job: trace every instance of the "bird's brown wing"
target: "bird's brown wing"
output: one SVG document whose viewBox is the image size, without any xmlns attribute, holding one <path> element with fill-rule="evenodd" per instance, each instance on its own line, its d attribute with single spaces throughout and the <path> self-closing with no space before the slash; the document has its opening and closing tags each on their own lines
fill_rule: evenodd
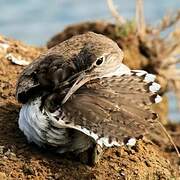
<svg viewBox="0 0 180 180">
<path fill-rule="evenodd" d="M 157 84 L 153 84 L 153 82 L 146 82 L 144 81 L 146 74 L 138 77 L 136 72 L 132 72 L 131 75 L 126 75 L 119 77 L 115 76 L 110 78 L 106 78 L 98 79 L 92 81 L 88 84 L 77 91 L 77 93 L 70 98 L 65 104 L 63 108 L 66 115 L 68 119 L 72 120 L 75 126 L 79 126 L 88 130 L 98 135 L 98 137 L 108 137 L 110 140 L 115 139 L 122 143 L 124 138 L 129 137 L 137 137 L 144 134 L 150 130 L 156 122 L 157 116 L 150 108 L 150 105 L 156 101 L 159 97 L 155 92 L 158 88 L 153 89 L 153 86 L 158 86 Z"/>
<path fill-rule="evenodd" d="M 70 63 L 67 64 L 67 60 L 63 57 L 52 51 L 44 55 L 41 55 L 38 59 L 28 66 L 26 68 L 21 74 L 18 80 L 17 85 L 16 92 L 16 96 L 19 102 L 24 103 L 25 103 L 31 98 L 36 95 L 41 93 L 45 93 L 47 91 L 52 90 L 67 78 L 73 73 L 73 65 L 74 64 Z"/>
<path fill-rule="evenodd" d="M 17 100 L 21 102 L 25 102 L 27 99 L 26 95 L 29 91 L 29 90 L 39 87 L 40 83 L 37 80 L 33 75 L 36 69 L 38 69 L 39 65 L 39 61 L 37 61 L 39 60 L 35 61 L 26 67 L 21 74 L 18 80 L 16 87 L 16 96 Z M 23 97 L 24 95 L 24 99 Z"/>
</svg>

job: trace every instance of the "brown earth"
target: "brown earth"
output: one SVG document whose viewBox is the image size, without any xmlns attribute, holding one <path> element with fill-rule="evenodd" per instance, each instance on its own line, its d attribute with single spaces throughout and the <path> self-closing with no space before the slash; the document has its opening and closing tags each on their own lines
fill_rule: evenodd
<svg viewBox="0 0 180 180">
<path fill-rule="evenodd" d="M 20 106 L 15 99 L 15 89 L 17 77 L 24 67 L 23 66 L 15 65 L 6 58 L 7 53 L 11 53 L 18 58 L 19 54 L 25 60 L 30 61 L 39 55 L 45 48 L 36 48 L 25 45 L 18 41 L 11 40 L 0 37 L 0 43 L 6 43 L 11 46 L 6 50 L 0 50 L 0 180 L 9 179 L 33 179 L 37 180 L 42 179 L 79 179 L 96 179 L 100 180 L 109 179 L 171 179 L 180 177 L 179 169 L 180 167 L 180 162 L 171 144 L 167 141 L 161 141 L 161 138 L 153 143 L 146 140 L 139 140 L 135 147 L 129 148 L 128 147 L 112 148 L 105 150 L 102 158 L 98 164 L 92 167 L 82 164 L 71 157 L 61 156 L 53 152 L 38 148 L 36 145 L 27 143 L 26 139 L 19 129 L 17 124 Z M 169 125 L 167 126 L 179 149 L 180 147 L 180 125 Z"/>
</svg>

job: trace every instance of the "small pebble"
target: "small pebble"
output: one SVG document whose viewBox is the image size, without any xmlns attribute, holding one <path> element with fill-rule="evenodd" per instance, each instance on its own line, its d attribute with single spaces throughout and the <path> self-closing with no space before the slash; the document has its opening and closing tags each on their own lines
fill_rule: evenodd
<svg viewBox="0 0 180 180">
<path fill-rule="evenodd" d="M 7 177 L 5 173 L 1 172 L 0 173 L 0 180 L 7 180 Z"/>
<path fill-rule="evenodd" d="M 123 172 L 119 173 L 123 176 L 125 176 L 125 173 Z"/>
<path fill-rule="evenodd" d="M 115 151 L 116 156 L 119 157 L 121 156 L 121 153 L 119 151 Z"/>
<path fill-rule="evenodd" d="M 23 173 L 27 175 L 35 175 L 35 173 L 32 167 L 28 165 L 25 164 L 23 167 Z"/>
<path fill-rule="evenodd" d="M 131 147 L 135 146 L 136 142 L 136 139 L 134 138 L 130 138 L 126 144 L 126 145 Z"/>
<path fill-rule="evenodd" d="M 0 166 L 3 165 L 1 166 L 5 166 L 5 162 L 1 160 L 0 161 Z"/>
<path fill-rule="evenodd" d="M 0 154 L 3 154 L 5 146 L 0 146 Z"/>
</svg>

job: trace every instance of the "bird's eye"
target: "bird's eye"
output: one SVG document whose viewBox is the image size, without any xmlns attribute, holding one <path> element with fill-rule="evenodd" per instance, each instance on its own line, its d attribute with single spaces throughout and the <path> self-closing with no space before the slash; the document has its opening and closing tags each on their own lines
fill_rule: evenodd
<svg viewBox="0 0 180 180">
<path fill-rule="evenodd" d="M 102 58 L 98 58 L 96 61 L 96 65 L 98 66 L 101 65 L 104 61 L 104 57 L 100 57 Z"/>
</svg>

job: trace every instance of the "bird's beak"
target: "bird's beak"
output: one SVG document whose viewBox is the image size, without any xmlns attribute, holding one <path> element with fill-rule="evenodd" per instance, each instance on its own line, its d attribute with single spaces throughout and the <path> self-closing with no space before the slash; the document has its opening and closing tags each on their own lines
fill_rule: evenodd
<svg viewBox="0 0 180 180">
<path fill-rule="evenodd" d="M 67 101 L 73 94 L 75 92 L 82 86 L 89 81 L 95 79 L 95 76 L 91 74 L 86 72 L 82 72 L 78 77 L 77 79 L 66 95 L 62 101 L 61 105 L 62 104 L 63 104 L 67 102 Z"/>
</svg>

